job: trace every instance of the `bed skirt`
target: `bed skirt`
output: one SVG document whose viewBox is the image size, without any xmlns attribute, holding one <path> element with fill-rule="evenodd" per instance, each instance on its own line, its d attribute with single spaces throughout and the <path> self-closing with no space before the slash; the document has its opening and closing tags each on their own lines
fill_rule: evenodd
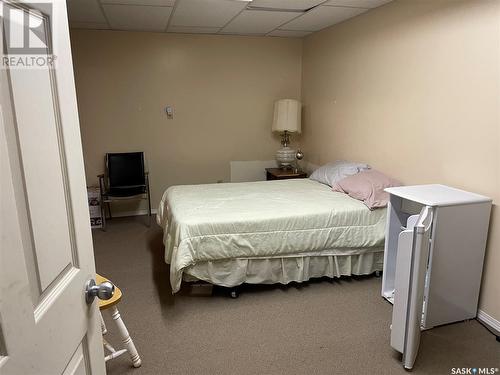
<svg viewBox="0 0 500 375">
<path fill-rule="evenodd" d="M 272 284 L 276 283 L 287 284 L 291 282 L 304 282 L 311 278 L 326 277 L 334 278 L 342 276 L 359 275 L 367 275 L 377 271 L 383 271 L 384 248 L 370 248 L 356 251 L 346 254 L 335 251 L 325 254 L 318 254 L 310 255 L 304 254 L 292 256 L 271 258 L 241 258 L 213 261 L 201 262 L 184 269 L 183 276 L 184 281 L 196 281 L 200 280 L 224 287 L 234 287 L 244 283 L 257 284 Z"/>
</svg>

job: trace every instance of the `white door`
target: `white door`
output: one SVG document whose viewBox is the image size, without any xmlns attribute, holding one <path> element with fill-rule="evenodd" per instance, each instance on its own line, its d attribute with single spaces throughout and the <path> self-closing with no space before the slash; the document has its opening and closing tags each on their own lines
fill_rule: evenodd
<svg viewBox="0 0 500 375">
<path fill-rule="evenodd" d="M 420 343 L 421 331 L 421 326 L 423 310 L 425 285 L 425 280 L 429 255 L 431 229 L 433 220 L 433 207 L 425 206 L 422 210 L 414 229 L 413 249 L 411 258 L 410 279 L 408 287 L 408 299 L 406 315 L 406 326 L 402 361 L 405 368 L 409 370 L 412 369 L 417 356 Z"/>
<path fill-rule="evenodd" d="M 0 40 L 4 42 L 0 74 L 0 198 L 1 202 L 0 279 L 0 375 L 105 374 L 99 316 L 96 304 L 86 305 L 84 290 L 87 280 L 96 277 L 86 195 L 84 171 L 65 1 L 55 0 L 51 4 L 11 3 L 0 0 L 2 22 Z M 44 48 L 45 56 L 55 55 L 53 67 L 43 66 L 43 60 L 31 62 L 42 66 L 18 65 L 20 61 L 29 62 L 25 55 L 15 56 L 20 51 L 17 46 Z M 14 56 L 20 59 L 10 61 L 6 67 L 6 59 Z M 43 51 L 37 54 L 44 57 Z"/>
</svg>

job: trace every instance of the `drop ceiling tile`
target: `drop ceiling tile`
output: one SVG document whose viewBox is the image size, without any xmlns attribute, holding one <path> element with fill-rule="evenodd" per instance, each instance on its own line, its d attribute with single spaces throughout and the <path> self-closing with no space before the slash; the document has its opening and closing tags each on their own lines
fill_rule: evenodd
<svg viewBox="0 0 500 375">
<path fill-rule="evenodd" d="M 101 0 L 102 5 L 103 4 L 112 4 L 133 5 L 155 6 L 168 6 L 173 7 L 175 3 L 175 0 Z"/>
<path fill-rule="evenodd" d="M 311 32 L 305 31 L 301 31 L 283 30 L 277 29 L 267 34 L 268 36 L 285 37 L 303 37 L 307 35 L 313 33 Z"/>
<path fill-rule="evenodd" d="M 90 29 L 103 30 L 110 29 L 108 25 L 104 23 L 96 23 L 78 22 L 71 22 L 70 24 L 70 28 L 75 29 Z"/>
<path fill-rule="evenodd" d="M 284 23 L 300 15 L 295 12 L 264 11 L 264 10 L 244 10 L 225 27 L 221 31 L 225 33 L 252 34 L 262 33 L 263 34 L 270 32 Z"/>
<path fill-rule="evenodd" d="M 304 11 L 313 7 L 325 1 L 323 0 L 254 0 L 248 4 L 251 7 L 267 8 L 276 9 L 281 9 L 300 10 Z"/>
<path fill-rule="evenodd" d="M 367 9 L 345 7 L 323 6 L 318 6 L 303 15 L 280 27 L 280 29 L 287 30 L 317 31 L 345 20 L 367 11 Z"/>
<path fill-rule="evenodd" d="M 103 7 L 112 29 L 127 30 L 152 31 L 164 31 L 167 25 L 168 20 L 172 10 L 171 7 L 140 6 L 128 5 L 118 5 L 104 4 Z"/>
<path fill-rule="evenodd" d="M 244 1 L 226 0 L 179 0 L 171 21 L 171 26 L 190 26 L 213 27 L 222 27 L 241 11 L 245 8 L 248 2 Z"/>
<path fill-rule="evenodd" d="M 393 0 L 329 0 L 322 4 L 322 5 L 333 6 L 344 6 L 348 7 L 369 8 L 375 8 L 382 5 L 392 1 Z"/>
<path fill-rule="evenodd" d="M 68 0 L 67 4 L 69 20 L 76 22 L 99 23 L 106 23 L 106 20 L 104 16 L 97 0 Z"/>
<path fill-rule="evenodd" d="M 179 26 L 169 26 L 168 31 L 168 32 L 179 33 L 191 33 L 212 34 L 216 34 L 220 29 L 221 28 L 213 27 L 201 27 Z"/>
</svg>

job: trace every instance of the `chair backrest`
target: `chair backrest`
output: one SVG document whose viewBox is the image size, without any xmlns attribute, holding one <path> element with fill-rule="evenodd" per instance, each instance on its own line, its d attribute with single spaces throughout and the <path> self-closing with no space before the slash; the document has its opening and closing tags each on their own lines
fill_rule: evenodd
<svg viewBox="0 0 500 375">
<path fill-rule="evenodd" d="M 146 182 L 145 181 L 144 156 L 144 152 L 130 152 L 126 153 L 110 153 L 106 154 L 106 164 L 109 182 L 109 187 L 123 187 L 144 186 Z"/>
</svg>

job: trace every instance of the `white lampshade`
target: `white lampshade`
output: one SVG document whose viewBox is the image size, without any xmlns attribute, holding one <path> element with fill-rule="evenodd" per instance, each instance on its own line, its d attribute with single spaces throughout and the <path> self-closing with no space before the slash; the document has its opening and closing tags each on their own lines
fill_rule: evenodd
<svg viewBox="0 0 500 375">
<path fill-rule="evenodd" d="M 284 132 L 284 131 L 301 133 L 301 104 L 299 101 L 291 99 L 282 99 L 275 102 L 274 107 L 274 115 L 272 127 L 272 131 L 277 132 Z"/>
</svg>

